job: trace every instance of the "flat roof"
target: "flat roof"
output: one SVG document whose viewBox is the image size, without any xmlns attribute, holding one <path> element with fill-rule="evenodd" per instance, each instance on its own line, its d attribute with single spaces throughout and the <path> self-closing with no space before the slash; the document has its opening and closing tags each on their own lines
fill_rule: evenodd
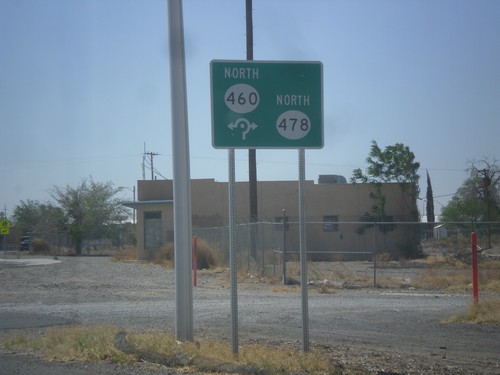
<svg viewBox="0 0 500 375">
<path fill-rule="evenodd" d="M 136 208 L 141 206 L 156 205 L 156 206 L 161 205 L 168 205 L 173 204 L 173 200 L 150 200 L 148 201 L 126 201 L 122 202 L 122 205 L 131 208 Z"/>
</svg>

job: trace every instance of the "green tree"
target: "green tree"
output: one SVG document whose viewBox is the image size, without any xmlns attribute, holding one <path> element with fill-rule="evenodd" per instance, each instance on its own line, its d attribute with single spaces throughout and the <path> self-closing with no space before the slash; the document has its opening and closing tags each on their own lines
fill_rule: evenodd
<svg viewBox="0 0 500 375">
<path fill-rule="evenodd" d="M 401 143 L 397 143 L 391 146 L 387 146 L 382 152 L 376 141 L 372 140 L 370 152 L 366 160 L 368 166 L 364 174 L 360 168 L 354 170 L 351 182 L 374 183 L 385 183 L 396 182 L 402 184 L 412 184 L 417 190 L 414 192 L 417 197 L 419 192 L 418 187 L 419 176 L 417 172 L 420 167 L 420 163 L 415 162 L 415 156 L 408 147 Z"/>
<path fill-rule="evenodd" d="M 37 201 L 28 200 L 26 201 L 21 201 L 20 204 L 15 207 L 13 214 L 13 219 L 15 230 L 18 235 L 25 235 L 34 232 L 38 234 L 45 235 L 52 234 L 64 229 L 64 217 L 63 212 L 60 208 L 55 206 L 50 203 L 41 203 Z"/>
<path fill-rule="evenodd" d="M 401 143 L 397 143 L 386 147 L 383 151 L 374 139 L 371 143 L 370 153 L 366 160 L 368 165 L 364 173 L 359 167 L 353 171 L 353 175 L 350 180 L 353 183 L 368 183 L 373 184 L 374 190 L 370 195 L 374 202 L 371 212 L 366 212 L 359 220 L 368 223 L 359 227 L 358 233 L 363 233 L 364 229 L 373 226 L 373 222 L 381 222 L 386 221 L 385 206 L 387 198 L 382 192 L 382 183 L 399 183 L 402 190 L 410 195 L 411 199 L 411 221 L 418 221 L 419 218 L 416 200 L 419 195 L 419 179 L 418 170 L 421 164 L 415 161 L 415 156 L 408 146 Z M 414 230 L 413 235 L 408 244 L 403 245 L 401 251 L 405 257 L 418 257 L 423 256 L 418 245 L 418 231 Z M 394 226 L 384 225 L 382 228 L 384 233 L 393 230 Z"/>
<path fill-rule="evenodd" d="M 474 221 L 478 221 L 478 218 L 481 217 L 483 212 L 485 212 L 485 207 L 483 202 L 479 200 L 475 191 L 477 184 L 477 180 L 474 178 L 468 178 L 463 183 L 461 187 L 457 189 L 456 193 L 451 199 L 448 204 L 442 207 L 441 221 L 446 222 L 461 222 L 470 223 Z"/>
<path fill-rule="evenodd" d="M 419 195 L 419 179 L 418 170 L 421 164 L 415 161 L 415 156 L 408 147 L 401 143 L 386 147 L 382 152 L 376 141 L 372 140 L 370 152 L 366 160 L 368 166 L 365 173 L 359 168 L 355 169 L 350 180 L 353 183 L 370 183 L 379 186 L 383 183 L 399 183 L 403 190 L 409 189 L 412 198 L 415 202 L 415 208 L 411 209 L 416 221 L 418 218 L 418 211 L 416 208 L 416 199 Z M 381 216 L 384 213 L 385 199 L 381 194 L 377 194 L 376 199 L 379 201 L 378 212 Z"/>
<path fill-rule="evenodd" d="M 75 187 L 67 186 L 63 188 L 61 187 L 53 186 L 51 194 L 61 207 L 64 213 L 68 230 L 68 234 L 73 241 L 77 255 L 81 254 L 84 240 L 107 238 L 113 238 L 116 230 L 116 224 L 122 223 L 127 217 L 126 212 L 119 199 L 114 197 L 120 190 L 120 188 L 115 188 L 111 182 L 101 183 L 96 182 L 90 177 L 83 179 L 79 185 Z"/>
<path fill-rule="evenodd" d="M 443 206 L 441 220 L 445 222 L 478 223 L 486 223 L 488 247 L 491 246 L 491 222 L 500 221 L 500 169 L 497 165 L 496 160 L 491 161 L 485 159 L 478 161 L 471 161 L 468 169 L 469 175 L 446 206 Z"/>
<path fill-rule="evenodd" d="M 431 226 L 435 221 L 434 206 L 434 202 L 432 186 L 430 177 L 428 171 L 426 171 L 427 181 L 426 202 L 426 209 L 427 221 Z"/>
</svg>

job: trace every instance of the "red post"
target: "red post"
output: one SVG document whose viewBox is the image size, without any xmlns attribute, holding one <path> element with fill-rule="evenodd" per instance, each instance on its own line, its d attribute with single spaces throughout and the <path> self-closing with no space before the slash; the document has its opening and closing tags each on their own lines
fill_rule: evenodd
<svg viewBox="0 0 500 375">
<path fill-rule="evenodd" d="M 473 295 L 474 303 L 477 304 L 478 302 L 478 272 L 477 249 L 477 236 L 476 232 L 472 232 L 471 235 L 472 257 L 472 283 Z"/>
<path fill-rule="evenodd" d="M 193 240 L 192 238 L 193 244 L 193 284 L 195 288 L 197 285 L 197 236 L 193 236 Z"/>
</svg>

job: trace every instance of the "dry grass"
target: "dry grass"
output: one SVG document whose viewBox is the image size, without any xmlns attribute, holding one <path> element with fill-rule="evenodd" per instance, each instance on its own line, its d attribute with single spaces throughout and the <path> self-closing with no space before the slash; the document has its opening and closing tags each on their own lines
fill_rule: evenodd
<svg viewBox="0 0 500 375">
<path fill-rule="evenodd" d="M 477 304 L 472 304 L 464 315 L 454 316 L 446 320 L 445 323 L 468 323 L 481 324 L 485 323 L 496 324 L 500 324 L 500 299 L 487 299 L 481 300 L 481 298 Z"/>
<path fill-rule="evenodd" d="M 192 358 L 196 358 L 195 363 L 201 363 L 205 366 L 225 368 L 227 364 L 243 368 L 254 368 L 263 369 L 275 373 L 295 373 L 300 372 L 313 373 L 335 373 L 335 366 L 330 360 L 319 352 L 314 350 L 308 353 L 304 353 L 294 348 L 282 347 L 271 347 L 264 345 L 245 345 L 240 347 L 237 357 L 232 353 L 230 343 L 214 340 L 207 340 L 199 342 L 176 343 L 172 334 L 151 332 L 129 335 L 130 342 L 144 350 L 167 355 L 174 355 L 180 350 L 186 353 Z"/>
<path fill-rule="evenodd" d="M 442 290 L 458 292 L 469 291 L 472 280 L 471 273 L 463 270 L 426 269 L 413 283 L 413 285 L 418 288 L 437 290 L 437 289 Z"/>
<path fill-rule="evenodd" d="M 137 248 L 128 248 L 124 249 L 121 249 L 113 253 L 112 258 L 116 261 L 120 261 L 124 262 L 131 261 L 135 261 L 138 259 L 138 255 Z"/>
<path fill-rule="evenodd" d="M 197 269 L 208 269 L 216 267 L 219 262 L 214 251 L 207 242 L 201 239 L 198 239 L 197 254 Z M 155 264 L 161 265 L 167 268 L 173 268 L 174 264 L 174 256 L 175 252 L 174 248 L 174 244 L 170 242 L 160 247 L 153 257 L 150 261 Z M 138 253 L 136 248 L 131 248 L 118 251 L 113 254 L 113 259 L 117 261 L 124 261 L 122 262 L 138 260 Z"/>
<path fill-rule="evenodd" d="M 173 243 L 169 243 L 165 245 L 164 245 L 157 251 L 152 259 L 151 258 L 152 263 L 156 264 L 161 265 L 167 268 L 173 268 L 174 264 L 174 252 L 175 252 Z"/>
<path fill-rule="evenodd" d="M 413 283 L 413 286 L 424 289 L 439 289 L 447 291 L 470 291 L 472 286 L 472 271 L 471 266 L 453 258 L 444 257 L 440 258 L 434 256 L 433 259 L 424 261 L 428 267 L 422 273 Z M 478 270 L 478 279 L 480 291 L 500 292 L 500 261 L 484 261 L 479 263 Z"/>
<path fill-rule="evenodd" d="M 9 339 L 0 342 L 1 345 L 8 350 L 19 349 L 29 349 L 42 351 L 44 358 L 49 360 L 72 361 L 96 361 L 109 360 L 114 362 L 127 363 L 135 362 L 136 358 L 122 352 L 115 348 L 114 343 L 114 337 L 118 331 L 117 327 L 105 326 L 88 327 L 78 326 L 73 326 L 69 327 L 56 327 L 48 328 L 44 335 L 26 335 L 21 333 L 17 333 Z"/>
<path fill-rule="evenodd" d="M 263 370 L 267 373 L 299 373 L 322 374 L 327 373 L 334 374 L 337 366 L 326 356 L 316 350 L 304 353 L 295 348 L 285 347 L 270 347 L 262 344 L 241 346 L 237 357 L 233 354 L 229 343 L 215 340 L 181 343 L 176 342 L 174 335 L 167 333 L 152 332 L 134 333 L 127 333 L 127 341 L 141 353 L 151 353 L 156 356 L 166 358 L 187 358 L 187 370 L 199 373 L 216 371 L 223 373 L 226 368 L 237 368 L 240 372 L 247 368 Z M 72 361 L 101 361 L 106 360 L 118 363 L 129 363 L 136 362 L 140 355 L 126 354 L 117 349 L 114 344 L 115 337 L 119 331 L 118 327 L 103 326 L 85 327 L 74 326 L 48 328 L 44 335 L 27 335 L 18 333 L 0 342 L 1 346 L 8 350 L 21 349 L 30 349 L 44 352 L 44 358 L 49 360 Z"/>
<path fill-rule="evenodd" d="M 435 267 L 442 267 L 444 268 L 451 267 L 459 269 L 466 269 L 470 267 L 462 261 L 456 258 L 451 256 L 439 255 L 433 255 L 422 259 L 418 259 L 413 261 L 412 262 L 418 265 L 430 266 Z"/>
<path fill-rule="evenodd" d="M 479 264 L 478 280 L 480 291 L 500 292 L 500 261 L 489 261 L 487 262 L 483 262 Z"/>
<path fill-rule="evenodd" d="M 300 285 L 286 285 L 280 284 L 282 285 L 277 285 L 272 288 L 272 291 L 278 293 L 297 293 L 297 294 L 301 292 L 301 288 Z"/>
</svg>

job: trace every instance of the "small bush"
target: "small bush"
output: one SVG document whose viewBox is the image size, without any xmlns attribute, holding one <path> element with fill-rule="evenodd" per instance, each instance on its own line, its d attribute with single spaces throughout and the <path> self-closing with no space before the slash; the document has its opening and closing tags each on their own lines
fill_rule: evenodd
<svg viewBox="0 0 500 375">
<path fill-rule="evenodd" d="M 197 269 L 209 269 L 215 266 L 217 262 L 213 250 L 208 243 L 203 240 L 198 239 L 197 254 Z"/>
<path fill-rule="evenodd" d="M 163 265 L 168 268 L 169 268 L 173 267 L 174 261 L 174 244 L 171 242 L 162 246 L 154 255 L 152 261 L 154 264 L 158 264 Z"/>
<path fill-rule="evenodd" d="M 50 246 L 47 240 L 38 238 L 36 238 L 31 241 L 30 248 L 33 253 L 38 254 L 50 254 L 51 250 Z"/>
<path fill-rule="evenodd" d="M 115 261 L 124 261 L 122 262 L 130 261 L 134 261 L 138 259 L 137 248 L 133 248 L 121 249 L 115 252 L 114 252 L 112 256 Z"/>
<path fill-rule="evenodd" d="M 214 267 L 217 263 L 215 255 L 213 250 L 208 243 L 202 240 L 198 239 L 197 254 L 197 269 L 209 269 Z M 160 248 L 155 254 L 152 260 L 153 263 L 163 265 L 167 267 L 173 267 L 174 263 L 175 254 L 174 245 L 173 243 L 168 243 Z"/>
<path fill-rule="evenodd" d="M 376 255 L 376 260 L 380 262 L 390 262 L 392 259 L 392 257 L 390 253 L 386 251 L 380 254 Z"/>
</svg>

